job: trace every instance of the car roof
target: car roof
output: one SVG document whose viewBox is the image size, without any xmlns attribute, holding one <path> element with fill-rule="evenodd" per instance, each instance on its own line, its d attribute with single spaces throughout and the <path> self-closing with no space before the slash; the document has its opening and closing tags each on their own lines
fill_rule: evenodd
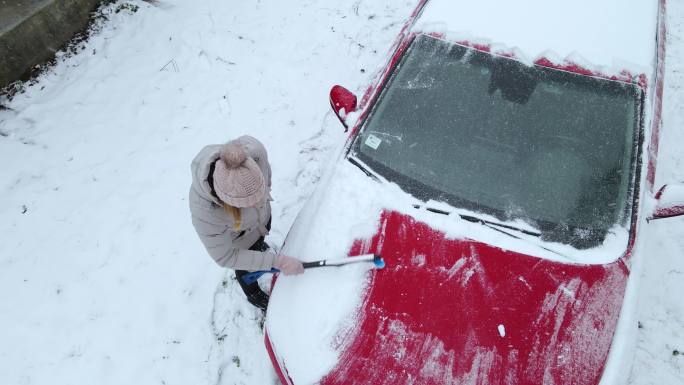
<svg viewBox="0 0 684 385">
<path fill-rule="evenodd" d="M 414 27 L 414 31 L 443 33 L 451 40 L 490 46 L 494 52 L 502 51 L 515 54 L 518 59 L 533 61 L 543 56 L 556 63 L 568 61 L 587 67 L 601 67 L 602 72 L 619 73 L 624 70 L 634 73 L 649 73 L 654 65 L 658 2 L 643 0 L 625 2 L 621 0 L 576 0 L 572 2 L 553 0 L 520 0 L 513 2 L 494 0 L 428 0 Z"/>
</svg>

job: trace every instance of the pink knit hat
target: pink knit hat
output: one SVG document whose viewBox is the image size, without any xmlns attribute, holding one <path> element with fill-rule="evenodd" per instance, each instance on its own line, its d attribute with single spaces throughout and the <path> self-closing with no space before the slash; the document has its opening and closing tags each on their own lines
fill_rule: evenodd
<svg viewBox="0 0 684 385">
<path fill-rule="evenodd" d="M 222 201 L 234 207 L 249 207 L 254 206 L 265 197 L 266 191 L 264 177 L 261 170 L 257 164 L 252 158 L 248 157 L 245 151 L 241 145 L 235 142 L 229 142 L 220 150 L 220 157 L 216 163 L 213 178 L 215 192 Z"/>
</svg>

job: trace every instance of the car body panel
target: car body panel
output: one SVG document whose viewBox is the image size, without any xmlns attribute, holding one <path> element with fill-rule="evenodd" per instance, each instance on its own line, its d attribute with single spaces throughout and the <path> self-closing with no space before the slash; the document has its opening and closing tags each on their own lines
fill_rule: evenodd
<svg viewBox="0 0 684 385">
<path fill-rule="evenodd" d="M 384 212 L 380 231 L 372 240 L 357 241 L 349 254 L 381 253 L 388 267 L 374 272 L 361 309 L 357 331 L 348 337 L 338 365 L 320 384 L 343 384 L 353 377 L 356 383 L 381 384 L 531 384 L 550 383 L 597 384 L 616 325 L 629 271 L 621 260 L 607 265 L 572 265 L 539 259 L 466 239 L 449 239 L 429 226 L 397 212 Z"/>
</svg>

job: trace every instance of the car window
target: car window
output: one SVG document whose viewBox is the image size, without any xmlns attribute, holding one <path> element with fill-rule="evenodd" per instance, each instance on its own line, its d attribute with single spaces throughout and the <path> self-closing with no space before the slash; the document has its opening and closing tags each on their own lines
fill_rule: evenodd
<svg viewBox="0 0 684 385">
<path fill-rule="evenodd" d="M 637 139 L 641 91 L 633 85 L 537 66 L 529 66 L 512 59 L 493 55 L 424 35 L 418 35 L 402 58 L 365 123 L 353 149 L 356 155 L 380 173 L 419 198 L 442 200 L 457 206 L 480 211 L 505 219 L 522 218 L 542 230 L 545 239 L 567 243 L 579 248 L 586 248 L 601 244 L 611 226 L 628 224 Z"/>
</svg>

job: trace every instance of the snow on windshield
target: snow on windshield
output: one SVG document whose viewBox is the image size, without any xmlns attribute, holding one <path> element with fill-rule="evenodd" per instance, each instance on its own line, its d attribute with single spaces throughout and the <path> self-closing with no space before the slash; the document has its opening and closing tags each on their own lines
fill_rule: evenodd
<svg viewBox="0 0 684 385">
<path fill-rule="evenodd" d="M 473 40 L 492 45 L 503 45 L 516 49 L 522 58 L 534 59 L 540 56 L 572 57 L 595 66 L 609 67 L 611 73 L 618 73 L 624 69 L 637 73 L 650 73 L 654 57 L 657 13 L 657 1 L 634 1 L 608 0 L 600 1 L 582 0 L 570 2 L 539 0 L 523 0 L 510 2 L 490 0 L 478 1 L 454 0 L 431 0 L 427 5 L 416 26 L 416 30 L 447 32 L 459 35 L 466 40 Z"/>
<path fill-rule="evenodd" d="M 523 218 L 540 229 L 545 240 L 565 243 L 580 248 L 590 248 L 601 244 L 612 226 L 626 226 L 629 219 L 638 117 L 640 90 L 633 85 L 579 75 L 537 66 L 529 67 L 509 58 L 498 57 L 420 34 L 411 46 L 383 93 L 355 145 L 357 155 L 375 170 L 421 199 L 445 200 L 456 206 L 493 215 L 502 220 Z"/>
</svg>

